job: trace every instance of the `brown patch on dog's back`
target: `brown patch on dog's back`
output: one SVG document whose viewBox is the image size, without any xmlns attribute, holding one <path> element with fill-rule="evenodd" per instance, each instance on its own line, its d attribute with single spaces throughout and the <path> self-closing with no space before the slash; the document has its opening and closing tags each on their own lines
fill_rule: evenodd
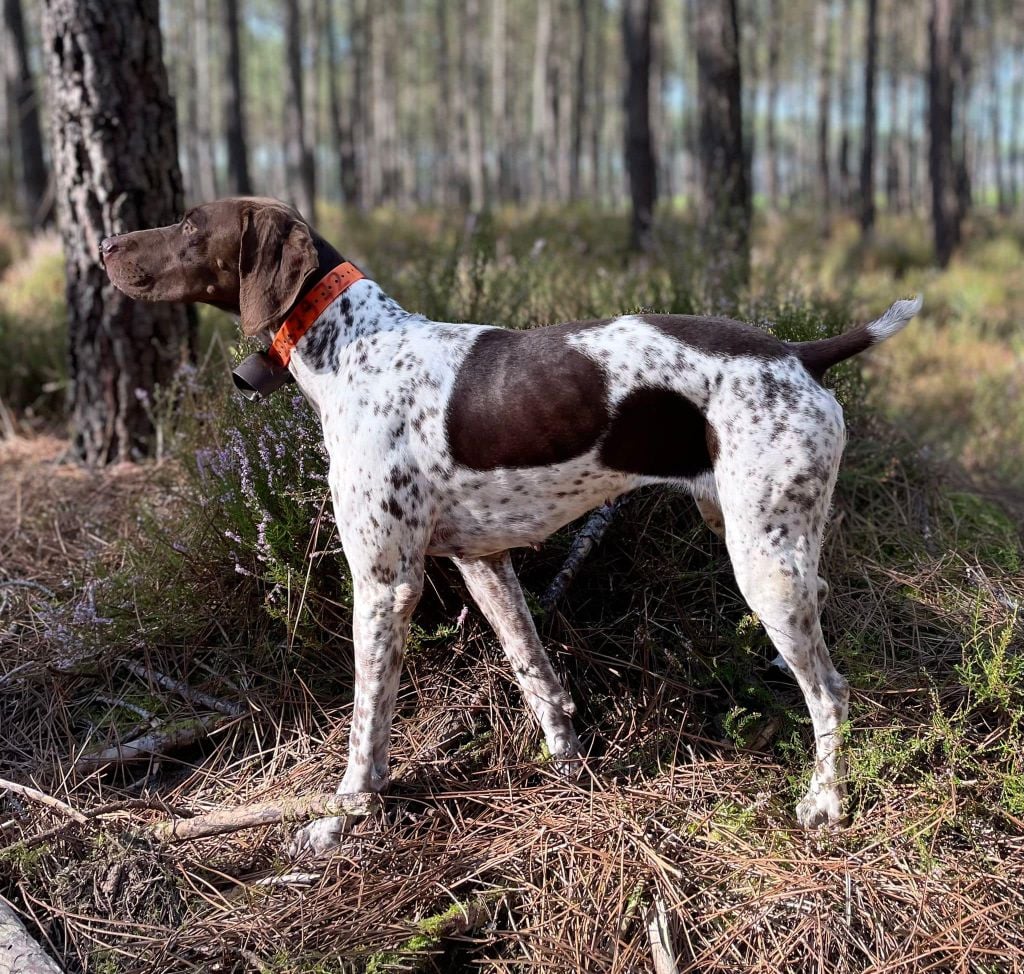
<svg viewBox="0 0 1024 974">
<path fill-rule="evenodd" d="M 728 318 L 682 315 L 669 315 L 647 314 L 638 317 L 645 322 L 670 337 L 703 352 L 721 356 L 747 356 L 764 359 L 779 359 L 795 354 L 786 344 L 758 327 Z"/>
<path fill-rule="evenodd" d="M 607 382 L 601 366 L 565 341 L 570 334 L 596 323 L 573 323 L 528 331 L 513 331 L 497 328 L 481 332 L 460 368 L 446 411 L 446 433 L 453 461 L 474 470 L 535 467 L 563 463 L 583 454 L 594 446 L 608 425 Z"/>
</svg>

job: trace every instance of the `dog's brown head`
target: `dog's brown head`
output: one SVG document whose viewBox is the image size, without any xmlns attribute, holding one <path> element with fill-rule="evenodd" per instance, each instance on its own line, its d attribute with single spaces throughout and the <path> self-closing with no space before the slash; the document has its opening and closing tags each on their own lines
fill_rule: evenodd
<svg viewBox="0 0 1024 974">
<path fill-rule="evenodd" d="M 243 333 L 250 336 L 278 328 L 300 294 L 303 284 L 318 267 L 318 256 L 311 229 L 297 211 L 277 200 L 245 197 L 224 199 L 190 208 L 179 224 L 113 236 L 102 241 L 100 249 L 106 272 L 116 287 L 130 297 L 144 300 L 211 304 L 240 315 Z"/>
</svg>

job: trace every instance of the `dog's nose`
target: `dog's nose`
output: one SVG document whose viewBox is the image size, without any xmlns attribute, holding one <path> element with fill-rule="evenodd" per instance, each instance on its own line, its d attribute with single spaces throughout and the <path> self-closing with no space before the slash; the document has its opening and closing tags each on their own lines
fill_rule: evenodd
<svg viewBox="0 0 1024 974">
<path fill-rule="evenodd" d="M 109 256 L 117 249 L 118 245 L 117 237 L 107 237 L 102 240 L 100 244 L 100 252 L 101 262 Z"/>
</svg>

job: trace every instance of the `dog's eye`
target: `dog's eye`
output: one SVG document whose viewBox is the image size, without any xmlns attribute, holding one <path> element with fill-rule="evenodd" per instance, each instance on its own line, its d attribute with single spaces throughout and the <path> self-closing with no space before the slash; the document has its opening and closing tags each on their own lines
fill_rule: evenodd
<svg viewBox="0 0 1024 974">
<path fill-rule="evenodd" d="M 196 231 L 196 227 L 192 224 L 190 220 L 186 219 L 183 222 L 183 231 L 188 234 L 192 234 Z"/>
</svg>

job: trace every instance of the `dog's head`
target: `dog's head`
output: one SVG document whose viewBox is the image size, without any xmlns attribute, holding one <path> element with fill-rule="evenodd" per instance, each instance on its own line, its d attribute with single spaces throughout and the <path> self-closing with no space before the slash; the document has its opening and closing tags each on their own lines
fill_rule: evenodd
<svg viewBox="0 0 1024 974">
<path fill-rule="evenodd" d="M 144 300 L 211 304 L 240 315 L 243 333 L 250 336 L 278 328 L 297 298 L 304 283 L 319 265 L 311 228 L 296 210 L 276 200 L 244 197 L 223 199 L 191 208 L 177 224 L 104 238 L 99 249 L 105 270 L 115 286 L 130 297 Z"/>
</svg>

